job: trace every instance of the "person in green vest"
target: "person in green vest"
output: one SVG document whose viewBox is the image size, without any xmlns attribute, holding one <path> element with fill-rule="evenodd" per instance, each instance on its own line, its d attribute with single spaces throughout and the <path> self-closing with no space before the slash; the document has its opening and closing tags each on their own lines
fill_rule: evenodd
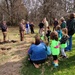
<svg viewBox="0 0 75 75">
<path fill-rule="evenodd" d="M 54 67 L 58 67 L 58 56 L 60 53 L 60 47 L 58 37 L 58 33 L 56 31 L 52 31 L 54 32 L 51 32 L 50 37 L 52 41 L 51 42 L 51 52 L 53 57 L 53 61 Z"/>
</svg>

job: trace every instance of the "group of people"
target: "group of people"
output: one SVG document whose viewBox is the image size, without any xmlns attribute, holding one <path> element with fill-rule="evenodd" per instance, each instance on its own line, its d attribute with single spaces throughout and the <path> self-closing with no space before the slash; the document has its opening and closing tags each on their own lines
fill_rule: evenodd
<svg viewBox="0 0 75 75">
<path fill-rule="evenodd" d="M 24 41 L 24 33 L 29 34 L 31 31 L 31 34 L 34 34 L 34 25 L 32 21 L 30 24 L 28 20 L 26 23 L 24 19 L 22 19 L 19 25 L 20 38 L 20 41 Z M 3 36 L 3 42 L 7 42 L 7 34 L 8 28 L 7 23 L 8 22 L 4 21 L 0 23 L 0 29 L 2 30 Z"/>
<path fill-rule="evenodd" d="M 75 14 L 73 13 L 74 14 L 70 14 L 69 18 L 66 22 L 65 20 L 62 16 L 62 18 L 60 18 L 59 22 L 55 17 L 53 25 L 53 31 L 51 31 L 49 24 L 46 18 L 44 18 L 42 22 L 38 25 L 39 27 L 39 32 L 35 37 L 35 42 L 32 43 L 28 51 L 29 58 L 32 63 L 33 63 L 36 68 L 38 68 L 42 65 L 41 64 L 45 62 L 48 56 L 52 56 L 53 58 L 53 63 L 54 67 L 57 67 L 58 65 L 58 55 L 60 54 L 62 58 L 67 58 L 66 52 L 64 51 L 71 51 L 72 49 L 72 37 L 75 32 Z M 24 39 L 24 33 L 25 31 L 27 35 L 28 34 L 30 33 L 30 29 L 32 34 L 34 33 L 34 25 L 32 21 L 30 24 L 28 20 L 26 23 L 24 19 L 22 19 L 19 25 L 20 39 L 20 41 L 23 41 Z M 3 21 L 1 24 L 1 28 L 3 35 L 3 41 L 6 42 L 6 38 L 8 29 L 6 22 L 7 21 Z M 46 41 L 48 42 L 45 42 Z"/>
<path fill-rule="evenodd" d="M 66 51 L 71 51 L 72 49 L 72 37 L 75 32 L 75 14 L 73 13 L 74 14 L 70 14 L 69 18 L 66 22 L 65 19 L 62 17 L 59 22 L 57 19 L 55 19 L 54 24 L 53 31 L 50 30 L 49 25 L 47 26 L 45 22 L 46 22 L 46 18 L 45 20 L 44 18 L 45 21 L 41 21 L 43 22 L 39 24 L 40 31 L 39 29 L 39 31 L 40 35 L 36 35 L 35 40 L 35 42 L 31 44 L 30 49 L 29 47 L 28 53 L 30 60 L 34 65 L 36 68 L 39 68 L 43 62 L 44 63 L 46 61 L 47 57 L 51 55 L 53 58 L 53 63 L 54 67 L 58 67 L 59 63 L 58 65 L 58 58 L 59 54 L 62 58 L 67 58 Z M 41 37 L 46 36 L 48 38 L 47 42 L 44 42 L 45 39 L 46 41 L 45 37 L 43 38 Z M 48 34 L 49 32 L 49 36 Z"/>
<path fill-rule="evenodd" d="M 39 23 L 38 27 L 39 25 L 39 33 L 42 40 L 46 39 L 47 37 L 48 43 L 50 40 L 49 41 L 50 37 L 50 34 L 51 32 L 48 21 L 47 21 L 46 17 L 41 21 L 43 22 Z M 46 37 L 45 36 L 46 34 Z"/>
<path fill-rule="evenodd" d="M 19 26 L 20 36 L 20 40 L 23 41 L 24 41 L 24 32 L 26 32 L 26 34 L 29 34 L 30 32 L 31 29 L 31 34 L 34 34 L 34 25 L 32 21 L 30 24 L 28 20 L 25 24 L 25 20 L 23 19 L 22 19 Z"/>
</svg>

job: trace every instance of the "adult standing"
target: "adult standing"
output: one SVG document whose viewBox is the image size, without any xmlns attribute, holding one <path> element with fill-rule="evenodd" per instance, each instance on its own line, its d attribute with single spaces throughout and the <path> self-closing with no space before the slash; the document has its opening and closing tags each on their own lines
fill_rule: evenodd
<svg viewBox="0 0 75 75">
<path fill-rule="evenodd" d="M 1 25 L 1 29 L 3 34 L 3 41 L 6 42 L 7 32 L 8 28 L 6 22 L 7 21 L 3 21 Z"/>
<path fill-rule="evenodd" d="M 42 63 L 44 63 L 47 57 L 46 49 L 47 49 L 45 44 L 42 42 L 40 42 L 40 36 L 36 35 L 35 39 L 35 43 L 31 45 L 29 50 L 28 53 L 30 57 L 31 62 L 33 63 L 36 68 L 39 68 Z"/>
<path fill-rule="evenodd" d="M 58 21 L 56 17 L 54 20 L 53 26 L 54 24 L 53 31 L 55 30 L 57 25 L 58 25 Z"/>
<path fill-rule="evenodd" d="M 60 20 L 61 24 L 60 27 L 61 25 L 61 29 L 66 28 L 66 23 L 64 18 L 62 16 Z"/>
<path fill-rule="evenodd" d="M 19 26 L 20 36 L 20 41 L 24 41 L 24 37 L 25 25 L 25 21 L 26 20 L 22 19 Z"/>
<path fill-rule="evenodd" d="M 67 22 L 67 26 L 69 38 L 68 40 L 69 42 L 68 43 L 68 47 L 67 45 L 66 51 L 68 51 L 72 50 L 72 37 L 75 32 L 74 30 L 75 28 L 75 21 L 74 14 L 70 14 L 70 18 Z"/>
<path fill-rule="evenodd" d="M 47 29 L 48 26 L 49 28 L 49 24 L 46 18 L 46 17 L 43 19 L 44 23 L 45 30 L 45 34 L 46 36 Z M 47 39 L 45 35 L 45 40 L 47 40 Z"/>
<path fill-rule="evenodd" d="M 43 20 L 44 24 L 46 28 L 50 25 L 49 24 L 46 18 L 46 16 Z"/>
</svg>

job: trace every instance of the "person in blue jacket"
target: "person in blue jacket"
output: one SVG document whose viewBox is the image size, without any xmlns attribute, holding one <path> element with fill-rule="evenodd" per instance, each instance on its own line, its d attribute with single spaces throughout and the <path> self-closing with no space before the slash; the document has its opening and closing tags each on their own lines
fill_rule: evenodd
<svg viewBox="0 0 75 75">
<path fill-rule="evenodd" d="M 30 57 L 30 61 L 33 63 L 36 68 L 39 68 L 42 63 L 44 63 L 47 57 L 47 54 L 46 49 L 47 49 L 45 44 L 44 43 L 40 41 L 40 36 L 36 35 L 35 39 L 35 43 L 31 45 L 28 51 L 28 53 Z"/>
<path fill-rule="evenodd" d="M 29 34 L 30 32 L 30 25 L 28 20 L 25 27 L 26 29 L 26 34 Z"/>
</svg>

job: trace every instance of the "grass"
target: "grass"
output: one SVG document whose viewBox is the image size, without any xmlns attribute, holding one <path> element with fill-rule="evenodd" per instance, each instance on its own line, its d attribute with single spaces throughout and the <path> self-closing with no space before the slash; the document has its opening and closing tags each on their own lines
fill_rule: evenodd
<svg viewBox="0 0 75 75">
<path fill-rule="evenodd" d="M 75 68 L 75 34 L 73 37 L 73 46 L 72 51 L 68 52 L 67 53 L 68 59 L 63 59 L 59 58 L 59 66 L 60 67 L 56 68 L 53 67 L 51 59 L 48 60 L 48 63 L 41 64 L 43 65 L 38 69 L 35 68 L 27 59 L 26 57 L 23 61 L 22 69 L 21 70 L 21 74 L 24 75 L 75 75 L 75 70 L 74 72 Z"/>
<path fill-rule="evenodd" d="M 7 33 L 7 38 L 6 38 L 7 40 L 19 40 L 19 30 L 18 27 L 8 27 L 8 33 Z M 1 51 L 4 52 L 5 54 L 0 54 L 0 64 L 2 61 L 6 60 L 6 59 L 11 58 L 7 55 L 8 51 Z M 0 48 L 2 47 L 14 47 L 15 46 L 15 44 L 12 44 L 10 43 L 10 44 L 8 43 L 7 44 L 0 44 Z M 0 42 L 3 41 L 3 36 L 2 36 L 3 35 L 0 29 Z M 0 50 L 2 50 L 0 49 Z"/>
<path fill-rule="evenodd" d="M 21 68 L 23 58 L 26 56 L 27 56 L 27 51 L 33 39 L 34 41 L 34 38 L 32 38 L 36 35 L 35 34 L 31 35 L 33 34 L 24 35 L 24 41 L 22 41 L 24 42 L 20 41 L 19 28 L 20 27 L 8 27 L 8 29 L 7 40 L 11 40 L 9 41 L 14 40 L 18 42 L 12 43 L 14 42 L 6 43 L 2 44 L 0 43 L 0 75 L 20 75 L 20 72 L 19 72 Z M 1 30 L 0 31 L 0 42 L 2 42 L 3 40 L 3 38 Z M 7 50 L 7 48 L 11 48 L 12 49 Z M 37 34 L 37 29 L 35 31 Z"/>
<path fill-rule="evenodd" d="M 67 52 L 68 58 L 69 59 L 64 59 L 64 60 L 59 58 L 59 67 L 58 68 L 54 68 L 52 64 L 52 60 L 50 59 L 49 58 L 48 63 L 41 64 L 43 65 L 38 69 L 37 69 L 27 60 L 27 56 L 23 61 L 23 63 L 21 69 L 21 75 L 75 75 L 75 70 L 74 72 L 75 68 L 75 34 L 73 37 L 73 47 L 71 52 Z M 14 44 L 6 44 L 0 45 L 0 48 L 3 47 L 11 46 L 13 48 L 18 47 L 18 49 L 21 47 L 19 46 L 23 47 L 23 44 L 25 48 L 26 45 L 26 49 L 24 50 L 26 50 L 29 48 L 30 42 L 31 39 L 32 40 L 34 36 L 30 34 L 29 36 L 27 35 L 25 35 L 25 38 L 26 41 L 29 41 L 29 42 L 24 45 L 24 43 L 26 42 L 22 42 Z M 9 51 L 5 51 L 7 52 L 3 51 L 4 52 L 7 54 L 3 55 L 5 54 L 0 54 L 0 64 L 5 61 L 10 60 L 8 59 L 17 54 L 19 54 L 19 57 L 21 53 L 19 52 L 25 51 L 23 50 L 19 51 L 19 50 L 16 52 L 11 51 L 13 52 L 10 51 L 10 54 Z M 12 27 L 14 28 L 9 28 L 8 33 L 7 41 L 8 39 L 11 40 L 15 40 L 13 39 L 18 40 L 19 40 L 19 31 L 17 27 L 16 28 Z M 0 38 L 2 41 L 2 34 L 0 30 L 0 36 L 1 34 Z M 38 33 L 37 29 L 35 29 L 35 32 Z M 26 39 L 28 39 L 30 40 L 26 40 Z"/>
</svg>

